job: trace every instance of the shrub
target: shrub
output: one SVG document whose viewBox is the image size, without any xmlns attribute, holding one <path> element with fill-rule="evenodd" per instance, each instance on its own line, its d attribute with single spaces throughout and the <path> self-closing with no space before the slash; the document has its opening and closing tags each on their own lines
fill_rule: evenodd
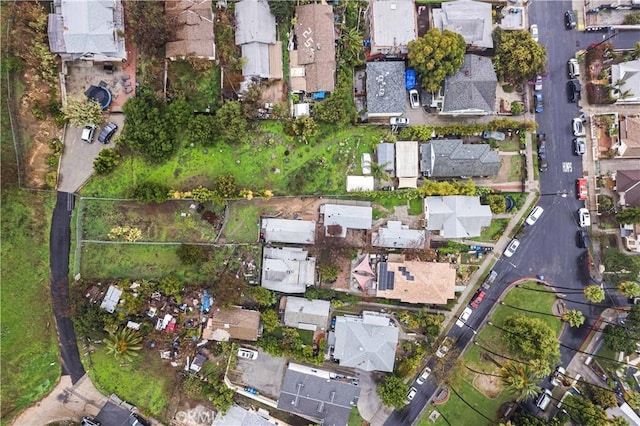
<svg viewBox="0 0 640 426">
<path fill-rule="evenodd" d="M 170 188 L 166 185 L 161 183 L 149 182 L 145 182 L 140 184 L 134 188 L 132 195 L 138 202 L 143 203 L 151 203 L 149 202 L 162 203 L 168 199 L 168 195 Z"/>
<path fill-rule="evenodd" d="M 48 187 L 51 188 L 55 188 L 57 183 L 57 171 L 48 171 L 45 177 L 45 181 Z"/>
<path fill-rule="evenodd" d="M 120 163 L 120 155 L 115 149 L 111 148 L 107 148 L 100 151 L 98 157 L 94 160 L 93 165 L 94 170 L 100 175 L 106 175 L 114 171 Z"/>
</svg>

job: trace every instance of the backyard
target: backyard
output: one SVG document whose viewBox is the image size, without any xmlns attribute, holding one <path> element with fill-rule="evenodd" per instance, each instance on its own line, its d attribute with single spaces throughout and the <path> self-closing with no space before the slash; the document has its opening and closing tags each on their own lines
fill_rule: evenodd
<svg viewBox="0 0 640 426">
<path fill-rule="evenodd" d="M 492 219 L 490 226 L 486 227 L 482 229 L 480 237 L 472 239 L 475 241 L 484 242 L 496 242 L 504 232 L 508 225 L 510 221 L 507 217 L 502 219 Z"/>
</svg>

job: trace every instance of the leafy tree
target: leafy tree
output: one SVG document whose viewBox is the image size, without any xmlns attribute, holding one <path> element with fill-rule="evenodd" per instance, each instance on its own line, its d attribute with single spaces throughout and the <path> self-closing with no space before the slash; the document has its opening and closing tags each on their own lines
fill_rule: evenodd
<svg viewBox="0 0 640 426">
<path fill-rule="evenodd" d="M 260 286 L 254 286 L 249 288 L 248 292 L 251 297 L 256 304 L 262 307 L 269 307 L 275 304 L 277 300 L 275 293 L 264 287 Z"/>
<path fill-rule="evenodd" d="M 617 352 L 620 351 L 627 353 L 633 353 L 636 348 L 635 342 L 640 341 L 640 305 L 633 305 L 629 311 L 624 324 L 618 325 L 608 325 L 605 329 L 604 339 L 606 344 L 613 350 Z"/>
<path fill-rule="evenodd" d="M 464 39 L 460 34 L 447 30 L 445 30 L 441 33 L 436 27 L 427 32 L 424 36 L 408 43 L 408 55 L 409 65 L 414 68 L 421 79 L 423 88 L 429 92 L 437 92 L 447 76 L 455 74 L 459 70 L 463 63 L 466 49 L 466 43 Z"/>
<path fill-rule="evenodd" d="M 637 12 L 631 12 L 629 13 L 625 16 L 623 21 L 623 25 L 640 25 L 640 12 L 635 11 Z"/>
<path fill-rule="evenodd" d="M 624 398 L 627 403 L 635 410 L 639 409 L 640 407 L 640 392 L 634 391 L 630 391 L 625 393 Z"/>
<path fill-rule="evenodd" d="M 79 98 L 69 97 L 66 104 L 62 108 L 62 112 L 65 118 L 69 121 L 71 125 L 78 127 L 82 127 L 88 124 L 100 125 L 104 118 L 102 108 L 98 102 L 94 100 L 90 100 L 85 97 Z"/>
<path fill-rule="evenodd" d="M 546 360 L 540 359 L 534 359 L 529 361 L 531 367 L 536 373 L 537 377 L 542 377 L 550 375 L 552 371 L 552 367 L 550 363 Z"/>
<path fill-rule="evenodd" d="M 296 2 L 277 0 L 269 0 L 268 2 L 271 12 L 275 16 L 277 23 L 282 24 L 289 25 L 292 18 L 294 14 Z"/>
<path fill-rule="evenodd" d="M 225 307 L 240 304 L 242 300 L 242 295 L 246 288 L 246 282 L 238 278 L 234 274 L 227 270 L 226 270 L 213 282 L 213 292 L 219 304 Z"/>
<path fill-rule="evenodd" d="M 588 399 L 578 395 L 569 394 L 565 399 L 565 403 L 563 404 L 563 408 L 568 414 L 572 420 L 578 424 L 585 426 L 601 426 L 607 424 L 607 416 L 603 408 L 597 406 Z"/>
<path fill-rule="evenodd" d="M 640 207 L 629 207 L 615 215 L 616 221 L 621 224 L 633 224 L 640 223 Z"/>
<path fill-rule="evenodd" d="M 544 73 L 546 61 L 546 48 L 542 45 L 534 41 L 529 32 L 524 30 L 508 31 L 497 28 L 493 34 L 495 49 L 495 54 L 493 58 L 494 67 L 499 78 L 504 81 L 515 84 L 534 79 L 536 75 Z"/>
<path fill-rule="evenodd" d="M 125 16 L 127 19 L 127 27 L 133 29 L 133 37 L 136 44 L 142 52 L 153 55 L 163 48 L 169 38 L 169 28 L 174 28 L 178 30 L 176 22 L 172 22 L 164 15 L 164 3 L 159 1 L 144 1 L 142 2 L 134 1 L 132 2 L 127 2 L 127 12 Z"/>
<path fill-rule="evenodd" d="M 598 386 L 587 384 L 586 386 L 587 390 L 590 395 L 592 400 L 598 405 L 606 410 L 606 409 L 618 406 L 617 401 L 616 394 L 611 390 Z"/>
<path fill-rule="evenodd" d="M 574 310 L 568 310 L 564 312 L 562 316 L 562 320 L 568 323 L 572 327 L 579 327 L 583 324 L 585 320 L 584 316 L 581 311 L 573 309 Z"/>
<path fill-rule="evenodd" d="M 109 336 L 104 339 L 104 341 L 107 353 L 112 355 L 117 359 L 129 362 L 133 359 L 133 357 L 138 355 L 138 351 L 142 348 L 142 336 L 136 331 L 130 328 L 124 327 L 109 333 Z"/>
<path fill-rule="evenodd" d="M 108 314 L 105 310 L 101 309 L 98 304 L 82 303 L 78 306 L 73 319 L 75 332 L 81 337 L 88 337 L 94 339 L 99 339 L 104 337 L 104 333 L 105 321 Z"/>
<path fill-rule="evenodd" d="M 181 386 L 183 394 L 191 398 L 196 399 L 202 399 L 204 392 L 204 383 L 195 376 L 186 376 L 182 381 Z"/>
<path fill-rule="evenodd" d="M 214 184 L 214 190 L 218 196 L 224 199 L 229 198 L 235 198 L 238 194 L 238 188 L 237 188 L 235 176 L 231 174 L 224 174 L 216 177 Z"/>
<path fill-rule="evenodd" d="M 248 122 L 243 112 L 241 103 L 237 101 L 226 101 L 216 112 L 216 126 L 219 132 L 219 136 L 225 143 L 238 143 L 244 140 L 248 133 Z"/>
<path fill-rule="evenodd" d="M 202 263 L 206 260 L 206 248 L 200 245 L 182 244 L 177 248 L 176 253 L 182 264 L 187 265 L 194 265 Z"/>
<path fill-rule="evenodd" d="M 208 387 L 206 388 L 206 392 L 209 400 L 213 403 L 215 407 L 223 416 L 234 403 L 233 399 L 235 392 L 235 390 L 227 387 L 223 380 L 219 380 L 217 381 L 212 381 Z"/>
<path fill-rule="evenodd" d="M 539 318 L 527 317 L 520 315 L 511 315 L 505 319 L 503 327 L 506 331 L 502 336 L 510 348 L 527 360 L 540 359 L 551 361 L 559 358 L 559 343 L 554 330 L 545 322 Z"/>
<path fill-rule="evenodd" d="M 511 420 L 514 426 L 552 426 L 559 425 L 555 418 L 552 420 L 541 419 L 519 408 L 514 414 Z"/>
<path fill-rule="evenodd" d="M 502 378 L 501 379 L 503 384 L 509 389 L 510 393 L 516 395 L 516 401 L 521 402 L 533 397 L 541 392 L 541 388 L 537 384 L 539 380 L 536 374 L 536 370 L 530 365 L 508 361 L 501 369 Z"/>
<path fill-rule="evenodd" d="M 97 174 L 101 175 L 105 175 L 109 174 L 115 170 L 120 162 L 120 154 L 113 148 L 105 148 L 100 151 L 98 155 L 95 159 L 93 163 L 93 167 Z"/>
<path fill-rule="evenodd" d="M 511 103 L 511 111 L 512 115 L 521 115 L 523 112 L 523 104 L 520 102 L 515 102 Z"/>
<path fill-rule="evenodd" d="M 611 418 L 609 421 L 609 425 L 614 426 L 629 426 L 629 422 L 624 418 L 622 417 L 618 417 L 614 416 L 612 420 Z"/>
<path fill-rule="evenodd" d="M 163 203 L 168 199 L 168 195 L 170 188 L 166 185 L 162 183 L 150 182 L 143 182 L 135 187 L 132 193 L 132 197 L 140 203 Z"/>
<path fill-rule="evenodd" d="M 272 309 L 268 309 L 260 314 L 261 319 L 264 329 L 267 333 L 271 333 L 277 328 L 279 327 L 280 323 L 279 317 L 276 311 Z"/>
<path fill-rule="evenodd" d="M 596 285 L 589 285 L 584 290 L 584 295 L 586 299 L 593 303 L 597 303 L 602 302 L 605 298 L 605 292 L 600 286 Z"/>
<path fill-rule="evenodd" d="M 255 83 L 250 84 L 246 91 L 242 95 L 241 101 L 243 113 L 248 120 L 255 120 L 258 116 L 259 110 L 263 107 L 262 96 L 262 92 L 261 88 L 259 84 L 254 82 Z"/>
<path fill-rule="evenodd" d="M 179 297 L 183 289 L 183 285 L 176 275 L 168 275 L 161 280 L 159 284 L 158 289 L 161 293 L 167 296 Z"/>
<path fill-rule="evenodd" d="M 193 115 L 185 132 L 186 140 L 190 143 L 203 146 L 214 144 L 219 135 L 219 131 L 217 125 L 216 117 L 211 115 L 197 114 L 199 115 Z"/>
<path fill-rule="evenodd" d="M 486 196 L 486 203 L 490 206 L 492 214 L 498 214 L 506 212 L 506 200 L 504 196 L 499 194 L 490 194 Z"/>
<path fill-rule="evenodd" d="M 636 282 L 630 281 L 623 281 L 618 285 L 617 289 L 620 293 L 629 298 L 637 297 L 640 293 L 640 286 Z"/>
<path fill-rule="evenodd" d="M 406 396 L 409 390 L 409 386 L 404 382 L 402 378 L 394 374 L 386 375 L 385 381 L 377 387 L 377 393 L 384 405 L 393 407 L 397 409 L 402 409 L 406 404 Z"/>
<path fill-rule="evenodd" d="M 318 130 L 318 126 L 312 117 L 308 116 L 304 116 L 294 119 L 290 119 L 285 122 L 285 133 L 292 136 L 298 136 L 306 139 L 316 134 Z"/>
<path fill-rule="evenodd" d="M 335 124 L 339 126 L 355 122 L 357 112 L 352 94 L 352 82 L 353 74 L 351 70 L 341 69 L 338 76 L 338 81 L 333 93 L 326 99 L 314 106 L 314 115 L 317 120 L 322 122 Z"/>
</svg>

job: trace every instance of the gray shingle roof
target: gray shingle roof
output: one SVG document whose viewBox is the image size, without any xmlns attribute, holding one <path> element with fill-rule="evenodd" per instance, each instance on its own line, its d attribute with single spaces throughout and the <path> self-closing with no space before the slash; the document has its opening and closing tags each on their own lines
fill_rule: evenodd
<svg viewBox="0 0 640 426">
<path fill-rule="evenodd" d="M 405 66 L 403 61 L 388 62 L 367 62 L 366 69 L 367 114 L 371 116 L 388 116 L 399 115 L 405 112 L 406 108 L 405 77 Z"/>
<path fill-rule="evenodd" d="M 396 176 L 395 175 L 395 144 L 387 142 L 377 144 L 377 164 L 382 167 L 384 171 L 392 177 Z"/>
<path fill-rule="evenodd" d="M 453 75 L 445 78 L 444 101 L 441 113 L 448 113 L 454 115 L 457 113 L 472 113 L 480 115 L 493 113 L 495 109 L 496 97 L 497 77 L 491 59 L 486 57 L 482 57 L 477 55 L 465 55 L 463 64 L 460 70 Z"/>
<path fill-rule="evenodd" d="M 620 196 L 620 202 L 627 207 L 633 207 L 640 206 L 640 170 L 618 170 L 616 173 L 616 190 Z"/>
<path fill-rule="evenodd" d="M 318 423 L 327 426 L 345 426 L 348 422 L 351 410 L 357 403 L 360 393 L 360 387 L 354 385 L 347 381 L 337 379 L 333 373 L 312 367 L 307 367 L 293 363 L 290 363 L 283 380 L 277 408 L 284 411 L 302 415 L 313 419 Z"/>
<path fill-rule="evenodd" d="M 330 306 L 330 302 L 323 300 L 310 300 L 299 297 L 287 296 L 284 317 L 284 324 L 289 327 L 309 329 L 305 325 L 314 325 L 318 330 L 322 330 L 326 329 L 328 322 Z"/>
<path fill-rule="evenodd" d="M 334 358 L 339 360 L 341 366 L 356 368 L 366 371 L 375 371 L 392 372 L 394 367 L 396 347 L 398 342 L 398 329 L 390 324 L 389 318 L 380 318 L 382 314 L 363 312 L 363 317 L 345 316 L 337 317 L 335 328 L 335 343 Z M 379 320 L 383 320 L 386 325 L 382 325 Z"/>
<path fill-rule="evenodd" d="M 492 18 L 492 9 L 490 3 L 481 2 L 469 0 L 460 0 L 442 3 L 441 9 L 434 9 L 433 13 L 434 24 L 440 31 L 449 30 L 462 35 L 468 45 L 483 48 L 493 48 L 492 31 L 493 27 Z"/>
<path fill-rule="evenodd" d="M 479 197 L 467 196 L 437 196 L 435 197 L 425 197 L 424 202 L 425 207 L 426 225 L 427 230 L 434 231 L 439 231 L 440 236 L 447 238 L 467 238 L 480 236 L 482 227 L 490 226 L 492 214 L 489 206 L 480 204 Z"/>
<path fill-rule="evenodd" d="M 222 412 L 217 412 L 213 421 L 212 426 L 273 426 L 273 423 L 262 417 L 255 411 L 251 411 L 236 405 L 232 405 L 223 416 Z"/>
<path fill-rule="evenodd" d="M 489 144 L 464 144 L 462 140 L 446 140 L 434 140 L 420 145 L 420 171 L 423 176 L 436 178 L 492 176 L 498 173 L 500 166 L 499 151 L 492 150 Z"/>
<path fill-rule="evenodd" d="M 315 267 L 316 259 L 307 257 L 308 251 L 293 247 L 283 248 L 272 248 L 266 247 L 263 251 L 262 278 L 262 286 L 271 290 L 286 293 L 304 293 L 307 286 L 315 285 Z"/>
</svg>

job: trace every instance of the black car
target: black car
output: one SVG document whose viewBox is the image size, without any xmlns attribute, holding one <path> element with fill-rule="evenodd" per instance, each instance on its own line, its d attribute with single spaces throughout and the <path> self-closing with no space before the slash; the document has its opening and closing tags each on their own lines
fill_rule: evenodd
<svg viewBox="0 0 640 426">
<path fill-rule="evenodd" d="M 579 247 L 582 248 L 587 248 L 587 250 L 590 246 L 590 239 L 588 233 L 586 229 L 582 229 L 578 231 L 578 237 Z"/>
<path fill-rule="evenodd" d="M 569 10 L 565 12 L 565 25 L 567 29 L 572 29 L 576 27 L 577 23 L 575 12 L 573 10 Z"/>
<path fill-rule="evenodd" d="M 538 154 L 541 155 L 546 153 L 546 134 L 538 134 L 537 136 Z"/>
<path fill-rule="evenodd" d="M 567 89 L 568 97 L 569 102 L 576 103 L 581 99 L 581 87 L 580 83 L 577 79 L 573 79 L 568 81 L 567 85 Z"/>
<path fill-rule="evenodd" d="M 118 129 L 118 127 L 115 123 L 111 122 L 109 122 L 104 128 L 101 132 L 98 138 L 98 141 L 104 144 L 108 144 L 110 140 Z"/>
</svg>

